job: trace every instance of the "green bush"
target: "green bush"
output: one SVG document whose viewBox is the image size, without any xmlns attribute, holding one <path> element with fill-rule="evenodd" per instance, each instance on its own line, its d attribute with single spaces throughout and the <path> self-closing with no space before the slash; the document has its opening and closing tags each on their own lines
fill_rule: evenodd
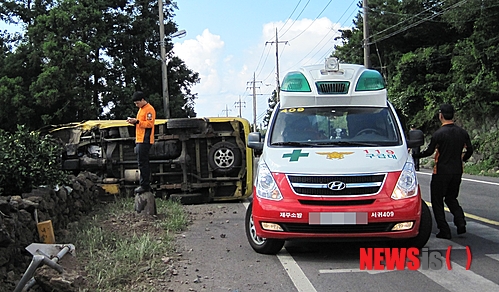
<svg viewBox="0 0 499 292">
<path fill-rule="evenodd" d="M 0 194 L 9 195 L 15 195 L 30 191 L 35 187 L 42 185 L 54 186 L 65 181 L 66 177 L 66 173 L 60 169 L 60 158 L 62 151 L 62 146 L 59 144 L 49 135 L 43 136 L 38 132 L 26 130 L 26 127 L 18 125 L 17 129 L 13 134 L 0 129 Z"/>
</svg>

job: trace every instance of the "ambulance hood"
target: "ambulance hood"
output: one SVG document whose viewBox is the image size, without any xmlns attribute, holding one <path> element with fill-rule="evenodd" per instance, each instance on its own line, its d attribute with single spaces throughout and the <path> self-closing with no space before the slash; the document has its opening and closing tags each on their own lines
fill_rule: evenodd
<svg viewBox="0 0 499 292">
<path fill-rule="evenodd" d="M 265 149 L 260 159 L 260 163 L 264 161 L 267 165 L 271 172 L 320 175 L 341 175 L 367 173 L 374 173 L 400 171 L 403 169 L 408 157 L 407 149 L 402 146 L 393 146 L 389 147 L 327 147 L 320 147 L 286 148 L 274 147 Z"/>
</svg>

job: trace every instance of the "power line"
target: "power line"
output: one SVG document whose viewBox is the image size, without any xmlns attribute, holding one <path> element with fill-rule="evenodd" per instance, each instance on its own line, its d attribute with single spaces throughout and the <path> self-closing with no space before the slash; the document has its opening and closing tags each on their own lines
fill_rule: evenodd
<svg viewBox="0 0 499 292">
<path fill-rule="evenodd" d="M 298 7 L 301 2 L 301 0 L 300 0 L 295 7 L 289 17 L 288 17 L 283 25 L 279 30 L 279 32 L 284 28 L 287 23 Z M 308 1 L 307 4 L 308 6 Z M 303 10 L 302 11 L 303 13 Z"/>
<path fill-rule="evenodd" d="M 242 110 L 241 112 L 242 107 L 246 107 L 244 101 L 241 101 L 241 96 L 239 96 L 239 98 L 237 102 L 234 102 L 236 108 L 239 108 L 239 113 L 238 117 L 242 117 Z"/>
<path fill-rule="evenodd" d="M 277 101 L 279 101 L 280 82 L 279 79 L 279 62 L 278 49 L 278 45 L 279 43 L 283 43 L 287 44 L 289 42 L 287 41 L 279 41 L 278 38 L 278 33 L 276 28 L 276 41 L 266 42 L 266 44 L 269 43 L 275 43 L 276 45 L 276 82 L 277 86 L 276 87 L 277 97 Z"/>
<path fill-rule="evenodd" d="M 253 81 L 247 82 L 247 83 L 252 85 L 253 97 L 253 131 L 256 131 L 256 126 L 257 122 L 256 115 L 256 88 L 260 88 L 256 86 L 256 83 L 263 83 L 260 81 L 256 81 L 255 76 L 255 72 L 253 75 Z"/>
<path fill-rule="evenodd" d="M 291 41 L 297 38 L 311 27 L 314 22 L 320 17 L 325 10 L 330 4 L 333 0 L 330 0 L 328 3 L 319 14 L 311 23 L 309 26 L 300 33 L 290 40 Z"/>
<path fill-rule="evenodd" d="M 303 8 L 300 13 L 295 19 L 293 22 L 288 28 L 281 36 L 282 37 L 284 36 L 295 23 L 297 20 L 301 15 L 305 9 L 308 5 L 310 1 L 311 0 L 308 0 L 304 7 Z"/>
<path fill-rule="evenodd" d="M 459 2 L 444 9 L 440 12 L 438 12 L 433 15 L 426 18 L 420 20 L 406 27 L 394 32 L 387 35 L 371 42 L 367 42 L 367 46 L 381 41 L 391 37 L 405 31 L 422 23 L 443 14 L 451 9 L 452 9 L 465 3 L 468 0 L 463 0 Z"/>
</svg>

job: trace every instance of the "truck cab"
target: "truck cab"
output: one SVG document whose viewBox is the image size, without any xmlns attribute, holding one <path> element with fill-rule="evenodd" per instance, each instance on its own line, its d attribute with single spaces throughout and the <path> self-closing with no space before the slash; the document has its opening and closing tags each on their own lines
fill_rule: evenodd
<svg viewBox="0 0 499 292">
<path fill-rule="evenodd" d="M 245 228 L 249 243 L 256 252 L 267 254 L 277 253 L 287 240 L 305 239 L 358 240 L 385 240 L 394 245 L 423 248 L 431 233 L 431 215 L 426 204 L 422 199 L 413 160 L 407 149 L 424 144 L 422 140 L 408 140 L 395 110 L 388 99 L 384 80 L 378 71 L 367 69 L 361 65 L 339 63 L 337 59 L 331 57 L 322 65 L 307 66 L 286 74 L 282 83 L 279 102 L 274 111 L 265 137 L 255 132 L 248 135 L 248 147 L 262 152 L 256 170 L 251 204 L 247 209 Z"/>
</svg>

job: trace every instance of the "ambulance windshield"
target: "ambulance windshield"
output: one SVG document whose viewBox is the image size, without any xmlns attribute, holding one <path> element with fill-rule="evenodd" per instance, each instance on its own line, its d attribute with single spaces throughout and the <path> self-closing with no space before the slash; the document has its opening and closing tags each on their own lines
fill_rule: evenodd
<svg viewBox="0 0 499 292">
<path fill-rule="evenodd" d="M 300 108 L 280 109 L 275 120 L 275 123 L 271 130 L 271 137 L 270 141 L 272 145 L 289 145 L 291 146 L 297 142 L 307 145 L 342 145 L 369 145 L 390 146 L 401 145 L 402 141 L 395 118 L 392 114 L 389 108 L 369 107 L 316 107 L 312 108 Z"/>
</svg>

